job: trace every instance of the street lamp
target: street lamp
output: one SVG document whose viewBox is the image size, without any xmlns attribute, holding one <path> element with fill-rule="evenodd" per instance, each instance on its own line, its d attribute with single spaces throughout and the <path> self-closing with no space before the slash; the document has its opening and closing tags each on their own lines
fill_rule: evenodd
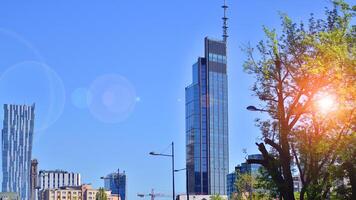
<svg viewBox="0 0 356 200">
<path fill-rule="evenodd" d="M 171 154 L 165 154 L 159 153 L 151 152 L 148 154 L 154 156 L 158 156 L 171 157 L 172 159 L 172 188 L 173 196 L 173 200 L 175 200 L 175 175 L 174 158 L 174 142 L 172 142 L 171 145 L 172 149 L 171 150 Z"/>
<path fill-rule="evenodd" d="M 180 169 L 173 171 L 176 172 L 184 171 L 185 169 L 186 172 L 186 190 L 187 200 L 189 200 L 189 189 L 188 182 L 189 184 L 188 177 L 189 179 L 188 172 L 187 168 L 182 168 L 184 169 Z"/>
<path fill-rule="evenodd" d="M 256 107 L 251 105 L 245 108 L 248 110 L 251 111 L 268 112 L 268 110 L 256 108 Z"/>
<path fill-rule="evenodd" d="M 114 176 L 110 177 L 100 177 L 100 179 L 107 180 L 107 179 L 111 180 L 114 179 L 114 183 L 118 192 L 118 198 L 119 196 L 121 200 L 120 189 L 120 171 L 118 168 L 117 173 L 117 178 L 115 182 L 115 178 Z"/>
</svg>

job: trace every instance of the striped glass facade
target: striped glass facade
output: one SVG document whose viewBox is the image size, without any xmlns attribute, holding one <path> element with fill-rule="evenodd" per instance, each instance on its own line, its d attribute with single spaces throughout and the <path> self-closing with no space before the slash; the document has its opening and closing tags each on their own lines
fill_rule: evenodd
<svg viewBox="0 0 356 200">
<path fill-rule="evenodd" d="M 188 189 L 191 194 L 215 194 L 226 195 L 226 177 L 228 173 L 229 160 L 228 153 L 228 107 L 227 74 L 226 42 L 205 38 L 205 57 L 199 58 L 197 63 L 193 65 L 193 83 L 186 88 L 186 162 L 188 174 Z"/>
<path fill-rule="evenodd" d="M 14 105 L 4 104 L 4 117 L 2 133 L 2 170 L 3 174 L 2 189 L 3 192 L 15 192 L 20 194 L 21 200 L 26 200 L 30 199 L 30 177 L 31 159 L 33 138 L 34 130 L 35 106 L 19 105 Z"/>
</svg>

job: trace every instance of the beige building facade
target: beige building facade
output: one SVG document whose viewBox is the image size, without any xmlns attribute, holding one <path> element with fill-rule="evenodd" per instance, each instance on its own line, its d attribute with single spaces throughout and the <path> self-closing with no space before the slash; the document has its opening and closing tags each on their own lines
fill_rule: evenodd
<svg viewBox="0 0 356 200">
<path fill-rule="evenodd" d="M 94 189 L 91 185 L 85 185 L 87 184 L 75 187 L 63 187 L 56 189 L 47 189 L 42 191 L 42 199 L 40 200 L 94 200 L 96 199 L 96 195 L 99 191 L 98 189 Z M 107 196 L 109 200 L 120 200 L 120 198 L 116 195 L 111 194 L 111 191 L 106 191 Z"/>
<path fill-rule="evenodd" d="M 213 195 L 189 195 L 189 200 L 210 200 Z M 187 200 L 187 195 L 185 194 L 180 194 L 182 195 L 178 195 L 176 199 L 179 200 Z M 220 197 L 224 200 L 228 200 L 228 199 L 227 195 L 220 195 Z"/>
</svg>

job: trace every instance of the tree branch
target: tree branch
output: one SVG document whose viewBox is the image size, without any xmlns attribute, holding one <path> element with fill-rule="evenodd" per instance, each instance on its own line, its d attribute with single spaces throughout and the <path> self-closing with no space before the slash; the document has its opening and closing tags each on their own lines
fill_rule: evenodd
<svg viewBox="0 0 356 200">
<path fill-rule="evenodd" d="M 281 146 L 280 146 L 273 141 L 267 138 L 263 140 L 265 141 L 264 142 L 269 145 L 271 146 L 279 152 L 279 154 L 282 154 L 283 150 L 282 150 Z"/>
</svg>

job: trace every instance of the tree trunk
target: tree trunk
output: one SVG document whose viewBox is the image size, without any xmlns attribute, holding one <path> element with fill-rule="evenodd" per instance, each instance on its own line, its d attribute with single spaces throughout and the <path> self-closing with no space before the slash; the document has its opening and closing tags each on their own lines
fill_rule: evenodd
<svg viewBox="0 0 356 200">
<path fill-rule="evenodd" d="M 304 200 L 304 198 L 306 191 L 306 187 L 304 186 L 303 185 L 300 193 L 300 200 Z"/>
<path fill-rule="evenodd" d="M 288 132 L 289 134 L 288 127 L 287 129 L 288 125 L 284 120 L 281 120 L 281 138 L 280 142 L 281 142 L 282 151 L 280 154 L 280 158 L 282 169 L 282 171 L 286 186 L 286 189 L 284 198 L 287 200 L 295 200 L 294 193 L 294 188 L 293 177 L 291 171 L 291 159 L 289 143 L 288 138 Z"/>
<path fill-rule="evenodd" d="M 352 199 L 356 199 L 356 176 L 355 172 L 356 173 L 353 163 L 349 162 L 345 162 L 344 165 L 348 175 L 352 191 Z"/>
<path fill-rule="evenodd" d="M 288 168 L 286 171 L 286 173 L 284 173 L 285 181 L 287 185 L 286 190 L 287 188 L 286 195 L 286 200 L 295 200 L 294 193 L 294 188 L 293 179 L 290 168 L 290 163 L 288 162 L 286 163 L 289 163 Z"/>
</svg>

